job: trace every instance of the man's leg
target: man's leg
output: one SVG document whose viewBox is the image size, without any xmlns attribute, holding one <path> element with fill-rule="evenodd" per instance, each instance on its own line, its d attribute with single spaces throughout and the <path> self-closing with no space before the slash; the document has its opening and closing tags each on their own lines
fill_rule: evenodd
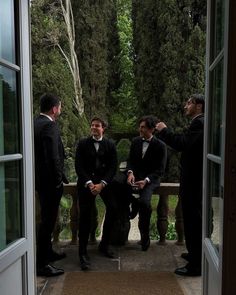
<svg viewBox="0 0 236 295">
<path fill-rule="evenodd" d="M 89 259 L 87 253 L 87 248 L 90 230 L 91 224 L 91 212 L 94 205 L 95 200 L 95 196 L 91 194 L 91 192 L 86 188 L 78 188 L 79 211 L 79 257 L 82 271 L 83 270 L 87 270 L 89 267 Z"/>
<path fill-rule="evenodd" d="M 41 212 L 41 221 L 39 227 L 37 241 L 37 265 L 44 265 L 49 263 L 49 256 L 52 250 L 52 245 L 51 241 L 52 233 L 54 229 L 61 197 L 62 195 L 63 187 L 59 190 L 53 191 L 42 191 L 38 192 L 39 196 Z"/>
<path fill-rule="evenodd" d="M 192 192 L 190 199 L 189 195 L 182 195 L 182 204 L 184 227 L 185 241 L 188 252 L 187 258 L 188 262 L 184 267 L 177 268 L 175 271 L 176 274 L 186 276 L 197 276 L 201 275 L 201 271 L 202 237 L 202 217 L 201 198 Z"/>
<path fill-rule="evenodd" d="M 39 227 L 37 239 L 37 256 L 36 260 L 37 268 L 37 273 L 40 275 L 52 276 L 57 275 L 64 273 L 64 271 L 60 269 L 57 269 L 48 265 L 51 260 L 51 256 L 53 252 L 52 247 L 51 239 L 52 237 L 52 233 L 54 229 L 61 197 L 63 192 L 63 185 L 59 189 L 43 191 L 38 192 L 39 196 L 41 211 L 41 221 Z M 45 268 L 48 267 L 48 269 Z"/>
<path fill-rule="evenodd" d="M 111 188 L 109 184 L 100 194 L 104 203 L 106 207 L 106 211 L 104 220 L 102 236 L 102 239 L 99 246 L 99 250 L 106 256 L 110 258 L 114 258 L 114 257 L 113 253 L 108 250 L 109 245 L 111 236 L 111 233 L 113 229 L 116 218 L 117 218 L 118 210 L 117 204 Z"/>
<path fill-rule="evenodd" d="M 91 223 L 89 239 L 89 243 L 91 244 L 95 244 L 96 242 L 96 232 L 98 225 L 98 211 L 96 206 L 96 202 L 94 202 L 94 206 L 92 207 L 91 216 Z"/>
<path fill-rule="evenodd" d="M 152 212 L 151 203 L 151 199 L 154 189 L 159 185 L 152 183 L 147 185 L 144 189 L 140 191 L 140 198 L 138 199 L 139 203 L 139 222 L 138 224 L 140 232 L 141 238 L 141 247 L 142 251 L 147 251 L 150 245 L 150 239 L 149 232 L 150 224 L 150 220 Z"/>
</svg>

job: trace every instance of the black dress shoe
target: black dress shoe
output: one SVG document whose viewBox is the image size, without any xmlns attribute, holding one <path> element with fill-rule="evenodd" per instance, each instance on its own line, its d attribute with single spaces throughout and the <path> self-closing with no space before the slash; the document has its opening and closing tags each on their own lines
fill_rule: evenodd
<svg viewBox="0 0 236 295">
<path fill-rule="evenodd" d="M 80 255 L 79 258 L 80 262 L 81 270 L 86 271 L 84 270 L 89 270 L 90 268 L 90 259 L 88 255 L 87 254 L 85 255 Z"/>
<path fill-rule="evenodd" d="M 49 265 L 46 265 L 42 267 L 37 269 L 37 276 L 42 276 L 51 277 L 60 275 L 64 274 L 64 270 L 62 269 L 60 269 L 48 264 Z"/>
<path fill-rule="evenodd" d="M 112 259 L 115 258 L 114 255 L 114 253 L 112 251 L 108 250 L 108 248 L 104 246 L 103 246 L 100 244 L 98 248 L 99 252 L 104 256 Z"/>
<path fill-rule="evenodd" d="M 178 268 L 175 270 L 175 274 L 182 276 L 201 276 L 201 268 L 199 267 L 192 267 L 187 265 L 184 267 Z"/>
<path fill-rule="evenodd" d="M 150 246 L 150 238 L 146 239 L 148 240 L 142 241 L 141 242 L 141 247 L 142 251 L 147 251 Z"/>
<path fill-rule="evenodd" d="M 66 254 L 64 252 L 60 253 L 55 252 L 53 251 L 50 256 L 49 259 L 50 262 L 52 262 L 60 260 L 65 258 L 66 256 Z"/>
</svg>

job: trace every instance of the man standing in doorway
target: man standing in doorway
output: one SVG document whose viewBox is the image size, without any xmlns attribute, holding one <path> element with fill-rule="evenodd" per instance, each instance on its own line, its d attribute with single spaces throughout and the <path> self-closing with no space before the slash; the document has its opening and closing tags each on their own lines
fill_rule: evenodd
<svg viewBox="0 0 236 295">
<path fill-rule="evenodd" d="M 65 253 L 60 254 L 53 251 L 51 242 L 52 234 L 56 221 L 59 206 L 63 191 L 63 182 L 68 184 L 68 182 L 63 172 L 65 155 L 63 146 L 58 127 L 55 121 L 61 113 L 61 101 L 56 95 L 50 94 L 44 94 L 40 99 L 40 115 L 34 119 L 34 135 L 35 157 L 35 182 L 36 190 L 38 193 L 40 203 L 41 217 L 37 238 L 37 255 L 36 259 L 37 269 L 37 275 L 50 277 L 60 275 L 64 273 L 63 269 L 59 269 L 49 264 L 51 262 L 65 258 Z"/>
<path fill-rule="evenodd" d="M 128 162 L 128 174 L 127 183 L 138 193 L 139 197 L 136 202 L 136 212 L 139 212 L 139 224 L 138 222 L 141 238 L 141 247 L 142 251 L 147 251 L 150 245 L 149 229 L 152 210 L 151 205 L 151 199 L 153 192 L 160 184 L 160 178 L 164 173 L 166 164 L 167 154 L 166 145 L 160 140 L 153 136 L 157 122 L 157 118 L 153 116 L 144 116 L 139 121 L 139 130 L 140 136 L 134 138 L 131 144 Z M 132 202 L 132 210 L 134 210 L 134 199 Z M 133 214 L 132 218 L 134 217 L 134 213 L 130 212 Z"/>
<path fill-rule="evenodd" d="M 75 161 L 75 167 L 78 178 L 78 192 L 79 208 L 80 212 L 79 217 L 79 258 L 82 271 L 90 269 L 90 260 L 87 252 L 87 248 L 91 224 L 91 213 L 94 207 L 94 203 L 97 195 L 100 195 L 106 207 L 106 212 L 103 227 L 102 238 L 99 247 L 99 251 L 105 256 L 109 258 L 114 258 L 113 253 L 108 249 L 109 245 L 112 228 L 116 217 L 116 206 L 114 198 L 112 197 L 111 182 L 115 175 L 117 167 L 117 155 L 115 145 L 112 141 L 104 137 L 104 132 L 107 125 L 103 119 L 96 117 L 91 120 L 91 136 L 80 140 L 77 145 Z"/>
<path fill-rule="evenodd" d="M 186 266 L 176 269 L 174 273 L 184 276 L 197 276 L 201 275 L 201 264 L 202 242 L 202 188 L 203 166 L 203 142 L 204 120 L 204 106 L 205 104 L 203 95 L 199 94 L 193 94 L 188 99 L 184 107 L 185 115 L 191 118 L 191 123 L 186 132 L 182 134 L 174 134 L 163 122 L 157 123 L 156 128 L 159 133 L 159 137 L 168 145 L 174 149 L 181 152 L 181 159 L 180 164 L 181 168 L 180 183 L 180 194 L 182 205 L 184 225 L 185 240 L 188 253 L 182 253 L 181 257 L 188 261 Z"/>
</svg>

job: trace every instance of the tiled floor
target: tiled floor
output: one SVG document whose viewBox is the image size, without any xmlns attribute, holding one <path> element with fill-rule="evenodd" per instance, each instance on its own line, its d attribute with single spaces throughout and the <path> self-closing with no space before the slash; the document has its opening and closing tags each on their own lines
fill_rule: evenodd
<svg viewBox="0 0 236 295">
<path fill-rule="evenodd" d="M 175 268 L 184 265 L 185 261 L 179 255 L 185 250 L 183 246 L 178 246 L 173 242 L 169 242 L 164 246 L 159 245 L 156 241 L 152 241 L 149 249 L 145 252 L 141 251 L 137 241 L 132 240 L 126 245 L 122 247 L 113 248 L 117 258 L 112 260 L 101 256 L 100 255 L 97 250 L 97 245 L 90 245 L 88 251 L 91 258 L 92 266 L 92 271 L 138 271 L 169 271 L 173 272 Z M 67 256 L 64 260 L 58 261 L 55 265 L 64 268 L 65 272 L 70 271 L 80 271 L 78 260 L 78 251 L 77 246 L 64 243 L 59 246 L 66 252 Z M 38 295 L 60 295 L 63 287 L 64 276 L 47 279 L 38 277 Z M 176 276 L 181 287 L 185 295 L 201 295 L 201 278 L 197 277 L 193 278 Z"/>
</svg>

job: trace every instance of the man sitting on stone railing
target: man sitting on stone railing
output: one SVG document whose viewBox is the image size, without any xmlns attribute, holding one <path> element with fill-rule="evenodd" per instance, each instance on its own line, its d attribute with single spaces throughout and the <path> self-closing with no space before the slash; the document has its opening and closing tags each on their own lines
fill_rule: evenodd
<svg viewBox="0 0 236 295">
<path fill-rule="evenodd" d="M 115 175 L 117 167 L 117 156 L 115 144 L 110 140 L 103 136 L 106 126 L 105 122 L 101 119 L 97 117 L 92 119 L 91 124 L 91 136 L 90 136 L 79 141 L 76 151 L 75 166 L 78 177 L 78 196 L 80 212 L 79 217 L 79 258 L 82 271 L 90 268 L 90 264 L 89 257 L 87 253 L 87 246 L 89 237 L 91 221 L 91 213 L 97 195 L 100 195 L 106 207 L 106 212 L 103 227 L 103 232 L 101 241 L 99 245 L 99 250 L 105 257 L 113 258 L 113 253 L 108 249 L 111 233 L 117 212 L 110 184 Z"/>
<path fill-rule="evenodd" d="M 136 208 L 136 212 L 139 212 L 139 224 L 138 222 L 141 238 L 141 247 L 142 251 L 146 251 L 150 245 L 150 238 L 149 234 L 150 220 L 152 211 L 151 204 L 151 199 L 153 192 L 160 184 L 160 178 L 163 174 L 165 170 L 167 155 L 167 149 L 165 144 L 154 136 L 153 135 L 157 121 L 157 118 L 153 116 L 144 116 L 139 121 L 139 128 L 140 136 L 133 139 L 130 149 L 127 170 L 128 168 L 128 173 L 127 182 L 131 189 L 140 197 L 136 199 L 136 204 L 133 199 L 132 205 L 134 211 L 134 204 Z M 132 217 L 134 217 L 134 213 Z"/>
</svg>

